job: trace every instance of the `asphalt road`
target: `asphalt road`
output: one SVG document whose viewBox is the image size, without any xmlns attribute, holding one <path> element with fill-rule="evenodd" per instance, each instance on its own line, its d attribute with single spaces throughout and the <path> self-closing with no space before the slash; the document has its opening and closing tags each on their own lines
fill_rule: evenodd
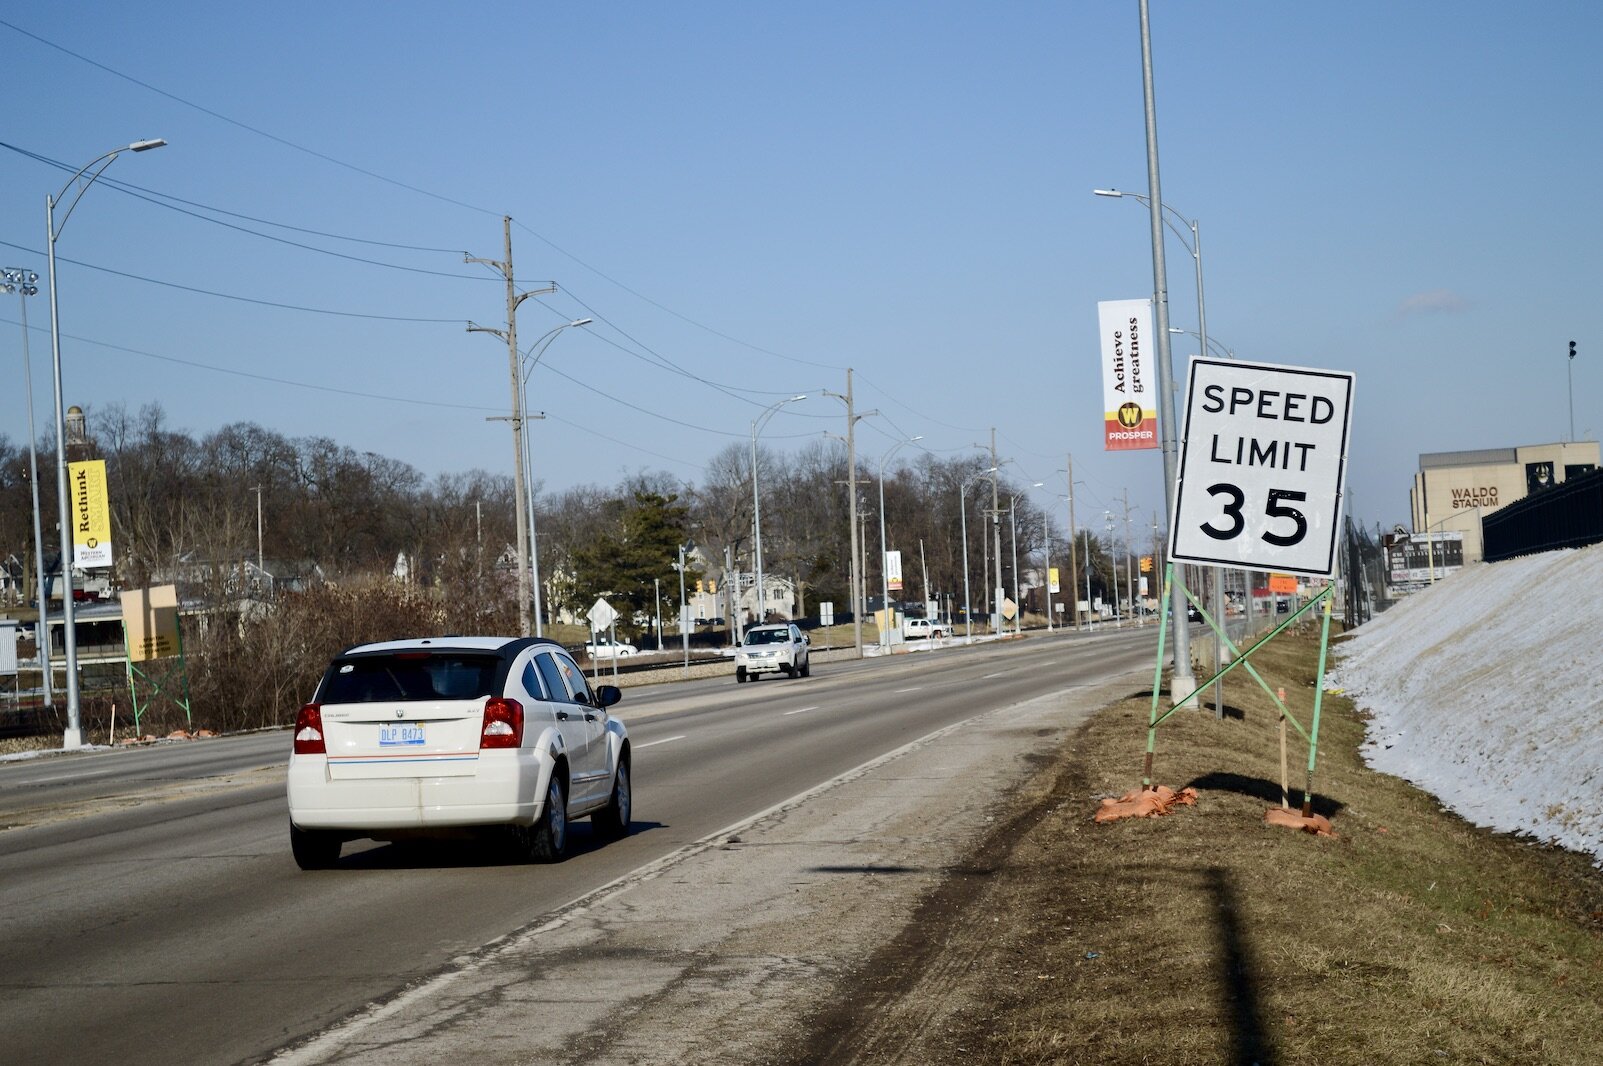
<svg viewBox="0 0 1603 1066">
<path fill-rule="evenodd" d="M 618 708 L 635 744 L 636 822 L 628 839 L 593 847 L 586 822 L 575 827 L 575 855 L 557 867 L 510 865 L 491 848 L 468 844 L 413 846 L 348 843 L 338 869 L 313 873 L 297 871 L 288 851 L 284 774 L 288 732 L 125 751 L 62 756 L 0 765 L 0 1055 L 12 1064 L 116 1061 L 129 1064 L 254 1062 L 438 971 L 469 951 L 530 926 L 606 884 L 929 732 L 1037 696 L 1151 666 L 1156 631 L 1146 629 L 1035 637 L 1011 643 L 816 666 L 809 679 L 774 679 L 738 686 L 728 679 L 629 689 Z"/>
</svg>

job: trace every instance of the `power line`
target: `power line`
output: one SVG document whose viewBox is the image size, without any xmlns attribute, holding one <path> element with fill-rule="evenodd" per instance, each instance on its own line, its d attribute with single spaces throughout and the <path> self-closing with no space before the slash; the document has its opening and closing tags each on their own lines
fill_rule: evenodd
<svg viewBox="0 0 1603 1066">
<path fill-rule="evenodd" d="M 451 318 L 430 318 L 384 315 L 343 311 L 297 305 L 225 293 L 142 276 L 57 255 L 57 261 L 116 276 L 162 287 L 239 302 L 315 314 L 371 320 L 432 324 L 447 323 L 460 324 L 465 320 L 459 316 Z M 0 246 L 40 256 L 45 253 L 6 241 L 0 241 Z"/>
<path fill-rule="evenodd" d="M 500 216 L 505 212 L 494 211 L 421 188 L 351 164 L 234 119 L 154 86 L 64 47 L 0 18 L 0 25 L 102 71 L 223 122 L 342 168 L 415 193 L 475 212 Z"/>
</svg>

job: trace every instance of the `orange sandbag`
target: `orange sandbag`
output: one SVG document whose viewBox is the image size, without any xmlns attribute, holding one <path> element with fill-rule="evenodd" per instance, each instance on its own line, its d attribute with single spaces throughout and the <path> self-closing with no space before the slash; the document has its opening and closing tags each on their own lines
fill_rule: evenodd
<svg viewBox="0 0 1603 1066">
<path fill-rule="evenodd" d="M 1267 825 L 1278 826 L 1296 829 L 1316 835 L 1332 837 L 1336 836 L 1328 819 L 1316 814 L 1305 817 L 1298 810 L 1275 807 L 1266 810 L 1265 821 Z"/>
<path fill-rule="evenodd" d="M 1095 822 L 1102 823 L 1129 817 L 1154 817 L 1170 814 L 1173 807 L 1181 805 L 1194 805 L 1197 798 L 1196 789 L 1187 787 L 1177 792 L 1167 787 L 1159 785 L 1154 790 L 1141 789 L 1133 790 L 1116 799 L 1104 798 L 1094 817 Z"/>
</svg>

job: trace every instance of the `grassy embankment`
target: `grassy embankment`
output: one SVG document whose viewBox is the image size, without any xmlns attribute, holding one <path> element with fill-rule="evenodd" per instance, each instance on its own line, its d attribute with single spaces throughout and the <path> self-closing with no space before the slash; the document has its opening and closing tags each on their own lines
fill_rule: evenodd
<svg viewBox="0 0 1603 1066">
<path fill-rule="evenodd" d="M 1181 711 L 1160 728 L 1155 771 L 1158 784 L 1199 789 L 1199 803 L 1165 818 L 1092 824 L 1097 801 L 1139 785 L 1150 694 L 1138 693 L 1096 716 L 1020 796 L 1022 812 L 958 878 L 980 885 L 956 908 L 954 893 L 929 901 L 915 921 L 945 924 L 905 938 L 882 956 L 865 1032 L 850 1041 L 867 1061 L 973 1061 L 993 1063 L 1318 1063 L 1324 1066 L 1417 1062 L 1592 1063 L 1603 1061 L 1603 875 L 1584 857 L 1472 827 L 1409 784 L 1367 770 L 1358 756 L 1363 717 L 1343 696 L 1325 698 L 1314 806 L 1333 820 L 1335 839 L 1263 825 L 1265 808 L 1280 804 L 1277 714 L 1267 696 L 1238 668 L 1226 681 L 1227 717 Z M 1286 634 L 1252 660 L 1306 724 L 1312 708 L 1318 634 Z M 1292 807 L 1299 806 L 1307 750 L 1292 732 Z M 955 983 L 953 959 L 971 956 Z"/>
</svg>

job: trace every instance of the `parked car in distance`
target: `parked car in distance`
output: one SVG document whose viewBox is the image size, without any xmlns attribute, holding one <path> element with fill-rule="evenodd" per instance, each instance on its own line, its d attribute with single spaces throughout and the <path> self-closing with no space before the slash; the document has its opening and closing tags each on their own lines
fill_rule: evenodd
<svg viewBox="0 0 1603 1066">
<path fill-rule="evenodd" d="M 808 651 L 810 640 L 793 622 L 755 626 L 746 630 L 742 644 L 737 647 L 735 657 L 737 683 L 755 680 L 765 673 L 780 673 L 793 677 L 806 677 L 811 673 Z"/>
<path fill-rule="evenodd" d="M 635 645 L 623 642 L 615 642 L 604 637 L 585 643 L 584 648 L 585 655 L 592 659 L 613 659 L 626 657 L 638 654 L 638 649 Z"/>
<path fill-rule="evenodd" d="M 949 626 L 941 621 L 924 618 L 904 618 L 902 625 L 902 634 L 905 639 L 928 638 L 939 638 L 951 635 L 951 630 Z"/>
<path fill-rule="evenodd" d="M 611 838 L 627 834 L 632 816 L 631 748 L 625 725 L 607 710 L 622 697 L 619 689 L 605 684 L 592 690 L 580 668 L 558 643 L 544 638 L 442 637 L 391 641 L 348 648 L 332 660 L 310 700 L 297 715 L 287 779 L 291 850 L 301 869 L 333 867 L 346 840 L 369 838 L 381 841 L 488 834 L 501 837 L 519 858 L 537 862 L 559 862 L 567 852 L 570 820 L 588 815 L 597 834 Z"/>
</svg>

